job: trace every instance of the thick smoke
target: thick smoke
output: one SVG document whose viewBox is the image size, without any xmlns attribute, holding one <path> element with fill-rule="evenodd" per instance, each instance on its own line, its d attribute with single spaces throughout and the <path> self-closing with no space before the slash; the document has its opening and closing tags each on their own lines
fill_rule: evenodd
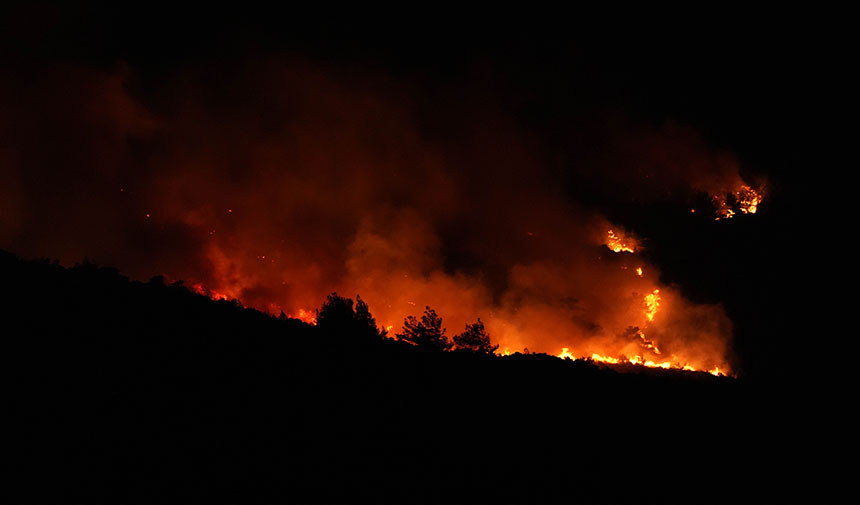
<svg viewBox="0 0 860 505">
<path fill-rule="evenodd" d="M 731 326 L 721 307 L 694 304 L 682 298 L 675 288 L 659 284 L 659 270 L 632 253 L 614 253 L 604 246 L 607 229 L 617 226 L 586 206 L 570 200 L 557 172 L 545 169 L 540 144 L 488 99 L 455 92 L 424 96 L 428 91 L 385 75 L 270 61 L 169 72 L 154 79 L 122 67 L 109 71 L 67 66 L 3 81 L 2 145 L 0 149 L 0 246 L 25 256 L 57 257 L 68 264 L 85 258 L 116 267 L 138 279 L 162 273 L 273 313 L 314 309 L 332 290 L 347 296 L 362 295 L 381 324 L 399 329 L 404 317 L 431 305 L 443 318 L 450 334 L 480 317 L 501 349 L 557 353 L 564 346 L 576 355 L 644 355 L 659 362 L 670 357 L 701 369 L 725 367 Z M 670 196 L 676 191 L 730 191 L 739 179 L 737 164 L 728 154 L 711 153 L 692 130 L 672 126 L 619 133 L 604 126 L 592 132 L 614 157 L 589 164 L 587 155 L 571 171 L 629 193 Z M 644 297 L 659 289 L 660 307 L 652 322 L 645 317 Z M 660 356 L 649 354 L 635 328 L 659 345 Z"/>
</svg>

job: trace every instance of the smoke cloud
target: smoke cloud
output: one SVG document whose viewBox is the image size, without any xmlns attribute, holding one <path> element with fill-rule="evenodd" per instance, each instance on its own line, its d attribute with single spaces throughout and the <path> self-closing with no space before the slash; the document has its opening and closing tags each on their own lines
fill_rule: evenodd
<svg viewBox="0 0 860 505">
<path fill-rule="evenodd" d="M 55 257 L 68 264 L 85 258 L 117 267 L 135 279 L 162 274 L 273 313 L 314 309 L 332 290 L 346 296 L 361 295 L 381 324 L 399 330 L 404 317 L 431 306 L 443 317 L 450 335 L 480 317 L 501 349 L 557 353 L 566 346 L 576 355 L 642 356 L 659 361 L 669 359 L 701 369 L 726 368 L 732 325 L 720 306 L 695 304 L 659 281 L 659 269 L 632 252 L 613 252 L 604 245 L 608 229 L 623 230 L 587 205 L 572 200 L 562 181 L 567 175 L 547 168 L 540 144 L 489 98 L 456 92 L 427 96 L 427 89 L 379 72 L 329 68 L 294 59 L 176 69 L 153 78 L 122 66 L 109 70 L 66 65 L 2 80 L 0 168 L 0 246 L 22 255 Z M 569 169 L 596 186 L 648 200 L 685 197 L 696 192 L 728 192 L 743 182 L 732 154 L 711 151 L 693 130 L 680 126 L 615 128 L 604 122 L 571 142 L 571 151 L 583 153 Z M 646 296 L 659 292 L 659 309 L 648 319 Z M 642 343 L 655 341 L 659 356 Z"/>
</svg>

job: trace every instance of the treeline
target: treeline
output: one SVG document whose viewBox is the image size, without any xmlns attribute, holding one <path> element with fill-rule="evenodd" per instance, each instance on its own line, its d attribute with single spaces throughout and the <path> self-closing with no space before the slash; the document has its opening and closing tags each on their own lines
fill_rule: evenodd
<svg viewBox="0 0 860 505">
<path fill-rule="evenodd" d="M 441 340 L 441 320 L 428 308 L 422 317 L 407 318 L 398 336 L 390 337 L 379 328 L 363 300 L 331 296 L 321 305 L 316 326 L 244 308 L 235 301 L 215 301 L 160 278 L 134 283 L 113 270 L 86 263 L 68 269 L 48 261 L 23 261 L 0 251 L 0 314 L 9 416 L 7 460 L 13 462 L 11 495 L 26 495 L 34 502 L 102 501 L 114 503 L 192 502 L 342 502 L 360 500 L 395 503 L 510 502 L 532 503 L 662 501 L 661 489 L 671 489 L 675 497 L 706 488 L 709 498 L 739 501 L 764 454 L 747 451 L 750 435 L 762 447 L 762 403 L 738 381 L 666 371 L 623 374 L 583 361 L 566 361 L 539 354 L 497 357 L 484 352 L 437 352 L 439 348 L 468 349 L 469 339 Z M 488 335 L 476 323 L 463 334 Z"/>
<path fill-rule="evenodd" d="M 394 339 L 424 348 L 447 351 L 453 349 L 485 354 L 492 354 L 498 349 L 498 345 L 492 345 L 489 334 L 479 317 L 475 323 L 466 324 L 465 331 L 455 335 L 452 340 L 447 339 L 446 328 L 442 328 L 442 318 L 428 305 L 420 318 L 410 315 L 404 320 L 402 331 L 395 333 Z M 389 338 L 387 329 L 378 326 L 375 319 L 371 314 L 367 304 L 357 295 L 354 307 L 352 299 L 333 294 L 328 295 L 321 308 L 316 311 L 316 326 L 324 332 L 342 335 L 351 335 L 357 338 L 374 338 L 385 339 Z M 288 318 L 282 311 L 279 317 L 283 319 Z"/>
</svg>

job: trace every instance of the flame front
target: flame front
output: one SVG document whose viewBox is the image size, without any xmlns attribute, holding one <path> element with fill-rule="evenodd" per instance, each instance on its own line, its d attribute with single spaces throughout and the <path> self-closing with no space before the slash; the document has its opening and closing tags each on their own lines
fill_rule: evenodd
<svg viewBox="0 0 860 505">
<path fill-rule="evenodd" d="M 761 185 L 744 182 L 733 157 L 714 152 L 695 132 L 683 127 L 636 127 L 598 133 L 606 152 L 566 153 L 583 165 L 580 175 L 598 193 L 583 203 L 563 188 L 571 181 L 546 164 L 539 142 L 534 145 L 512 121 L 486 117 L 483 105 L 472 110 L 470 100 L 442 108 L 415 106 L 424 93 L 397 95 L 378 91 L 401 86 L 357 85 L 331 69 L 296 63 L 224 70 L 236 77 L 213 88 L 209 72 L 193 70 L 154 80 L 152 103 L 130 93 L 125 74 L 62 67 L 46 73 L 38 86 L 19 86 L 33 97 L 9 102 L 1 119 L 17 137 L 0 155 L 4 184 L 0 184 L 0 204 L 9 210 L 0 221 L 4 248 L 72 263 L 87 255 L 113 265 L 134 278 L 145 279 L 162 272 L 214 298 L 239 299 L 244 305 L 277 314 L 282 311 L 312 324 L 315 309 L 331 291 L 365 300 L 379 325 L 396 333 L 406 317 L 432 306 L 452 333 L 480 317 L 494 342 L 507 349 L 553 354 L 566 347 L 570 355 L 659 364 L 668 363 L 727 374 L 732 325 L 722 306 L 691 302 L 676 289 L 660 283 L 659 267 L 638 257 L 645 242 L 618 223 L 609 223 L 597 202 L 636 201 L 643 205 L 701 194 L 719 195 L 720 218 L 755 214 L 766 201 Z M 29 177 L 67 165 L 78 181 L 100 181 L 69 192 L 67 177 Z M 96 143 L 54 142 L 35 133 L 45 131 L 68 137 L 57 124 Z M 64 203 L 31 212 L 29 202 L 45 201 L 46 196 Z M 77 99 L 68 103 L 61 87 L 72 83 Z M 434 115 L 440 110 L 458 110 L 456 122 Z M 77 230 L 74 240 L 56 230 Z M 36 115 L 26 104 L 45 104 Z M 224 99 L 213 108 L 211 91 Z M 102 236 L 96 230 L 124 230 Z M 45 141 L 58 148 L 44 152 Z"/>
</svg>

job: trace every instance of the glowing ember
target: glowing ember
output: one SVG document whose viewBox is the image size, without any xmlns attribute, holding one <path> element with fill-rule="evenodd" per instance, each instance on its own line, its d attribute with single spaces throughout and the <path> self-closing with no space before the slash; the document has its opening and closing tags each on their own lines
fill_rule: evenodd
<svg viewBox="0 0 860 505">
<path fill-rule="evenodd" d="M 643 275 L 643 269 L 641 267 L 637 267 L 639 268 L 636 268 L 636 272 L 638 276 L 642 277 Z"/>
</svg>

